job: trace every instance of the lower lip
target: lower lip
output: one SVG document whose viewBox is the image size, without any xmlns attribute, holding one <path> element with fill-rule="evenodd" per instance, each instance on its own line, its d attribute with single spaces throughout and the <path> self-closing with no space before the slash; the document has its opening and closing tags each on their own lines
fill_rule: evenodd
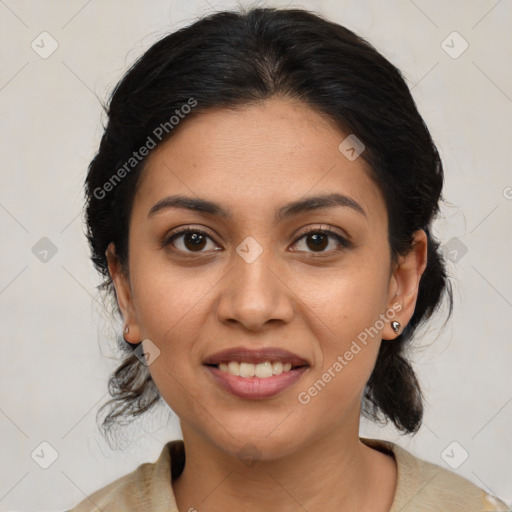
<svg viewBox="0 0 512 512">
<path fill-rule="evenodd" d="M 299 367 L 268 378 L 250 377 L 241 377 L 222 371 L 215 367 L 211 366 L 205 366 L 219 384 L 225 389 L 234 395 L 242 398 L 259 399 L 268 398 L 274 396 L 295 384 L 308 368 L 307 366 Z"/>
</svg>

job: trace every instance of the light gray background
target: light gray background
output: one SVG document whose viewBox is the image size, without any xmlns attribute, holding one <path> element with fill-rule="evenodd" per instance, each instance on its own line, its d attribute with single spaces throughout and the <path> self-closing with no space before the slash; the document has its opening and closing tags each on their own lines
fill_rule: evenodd
<svg viewBox="0 0 512 512">
<path fill-rule="evenodd" d="M 102 135 L 101 110 L 96 95 L 103 100 L 136 57 L 167 32 L 188 24 L 201 14 L 237 5 L 216 0 L 164 1 L 26 1 L 0 0 L 1 39 L 0 98 L 2 124 L 0 190 L 0 227 L 3 241 L 0 256 L 0 330 L 2 338 L 0 424 L 1 434 L 0 511 L 63 510 L 142 463 L 155 460 L 166 441 L 180 437 L 178 422 L 168 408 L 161 408 L 126 432 L 127 443 L 122 451 L 111 450 L 95 426 L 95 411 L 107 398 L 106 385 L 109 372 L 114 368 L 113 325 L 103 311 L 94 287 L 100 282 L 89 260 L 81 215 L 83 179 Z M 448 202 L 435 226 L 449 260 L 449 270 L 454 279 L 455 311 L 445 330 L 440 330 L 441 317 L 427 328 L 413 359 L 427 399 L 424 425 L 416 437 L 401 437 L 391 428 L 382 428 L 363 421 L 361 435 L 393 440 L 419 456 L 447 468 L 466 451 L 470 456 L 454 471 L 512 503 L 512 341 L 512 289 L 511 256 L 512 210 L 511 135 L 512 103 L 510 27 L 512 23 L 512 1 L 329 0 L 293 3 L 319 12 L 366 37 L 403 72 L 444 159 L 446 174 L 445 196 Z M 32 249 L 42 237 L 50 238 L 58 252 L 43 263 Z M 52 452 L 41 443 L 46 440 L 59 455 L 49 469 L 42 469 L 30 456 L 37 447 L 41 460 Z M 31 48 L 32 41 L 48 50 L 51 44 L 44 30 L 58 42 L 58 49 L 45 60 Z M 464 42 L 450 34 L 456 30 L 470 46 L 455 59 Z M 455 440 L 458 444 L 443 460 L 442 453 Z M 285 1 L 270 4 L 285 7 Z"/>
</svg>

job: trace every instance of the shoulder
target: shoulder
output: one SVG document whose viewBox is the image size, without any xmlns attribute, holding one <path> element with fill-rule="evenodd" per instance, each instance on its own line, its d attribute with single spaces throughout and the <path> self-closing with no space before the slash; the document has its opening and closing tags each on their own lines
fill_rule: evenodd
<svg viewBox="0 0 512 512">
<path fill-rule="evenodd" d="M 489 494 L 467 479 L 445 468 L 417 457 L 400 446 L 390 442 L 373 439 L 360 439 L 365 445 L 392 453 L 397 463 L 398 476 L 397 487 L 392 507 L 390 512 L 428 512 L 432 511 L 453 512 L 512 512 L 512 509 L 496 497 Z"/>
<path fill-rule="evenodd" d="M 164 446 L 157 461 L 152 463 L 147 462 L 140 465 L 133 471 L 121 477 L 89 495 L 68 512 L 96 512 L 100 510 L 104 512 L 124 512 L 150 510 L 154 512 L 160 511 L 173 512 L 178 512 L 172 491 L 172 475 L 178 466 L 183 464 L 183 442 L 179 440 L 169 442 Z M 171 467 L 171 455 L 173 455 L 173 467 Z"/>
<path fill-rule="evenodd" d="M 118 512 L 132 510 L 136 510 L 136 506 L 140 504 L 140 499 L 138 495 L 140 491 L 144 492 L 145 484 L 151 477 L 152 470 L 155 465 L 152 463 L 144 463 L 135 470 L 130 473 L 123 476 L 98 490 L 87 496 L 77 505 L 68 512 L 96 512 L 98 509 L 104 512 Z"/>
</svg>

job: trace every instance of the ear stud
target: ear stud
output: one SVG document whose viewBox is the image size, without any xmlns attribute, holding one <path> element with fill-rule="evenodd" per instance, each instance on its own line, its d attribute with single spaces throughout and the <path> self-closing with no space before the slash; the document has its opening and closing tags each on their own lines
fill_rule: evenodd
<svg viewBox="0 0 512 512">
<path fill-rule="evenodd" d="M 391 324 L 391 326 L 396 335 L 397 334 L 398 334 L 400 330 L 401 324 L 397 321 L 392 321 Z"/>
</svg>

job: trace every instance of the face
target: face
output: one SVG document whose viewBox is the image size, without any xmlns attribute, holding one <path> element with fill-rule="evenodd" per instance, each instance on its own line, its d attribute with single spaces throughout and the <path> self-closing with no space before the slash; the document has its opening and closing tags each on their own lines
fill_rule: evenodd
<svg viewBox="0 0 512 512">
<path fill-rule="evenodd" d="M 303 449 L 306 445 L 334 436 L 358 435 L 361 396 L 374 366 L 380 344 L 397 337 L 389 323 L 394 319 L 405 325 L 413 314 L 418 281 L 425 264 L 426 240 L 419 235 L 417 249 L 392 266 L 388 241 L 388 218 L 384 200 L 363 158 L 349 159 L 338 148 L 346 135 L 308 106 L 285 99 L 273 99 L 234 111 L 212 110 L 182 124 L 171 139 L 151 152 L 135 197 L 130 222 L 129 249 L 129 278 L 121 272 L 111 245 L 107 254 L 125 324 L 131 327 L 126 339 L 135 343 L 145 339 L 144 348 L 157 355 L 148 367 L 161 395 L 180 419 L 184 436 L 189 432 L 227 453 L 235 454 L 249 442 L 256 446 L 262 458 L 270 459 Z M 299 377 L 275 395 L 260 398 L 238 396 L 225 389 L 204 362 L 212 354 L 235 347 L 254 349 L 273 347 L 290 351 L 307 362 Z M 228 215 L 165 204 L 165 198 L 178 195 L 213 202 Z M 309 208 L 283 209 L 288 204 L 338 193 L 338 202 L 310 204 Z"/>
</svg>

